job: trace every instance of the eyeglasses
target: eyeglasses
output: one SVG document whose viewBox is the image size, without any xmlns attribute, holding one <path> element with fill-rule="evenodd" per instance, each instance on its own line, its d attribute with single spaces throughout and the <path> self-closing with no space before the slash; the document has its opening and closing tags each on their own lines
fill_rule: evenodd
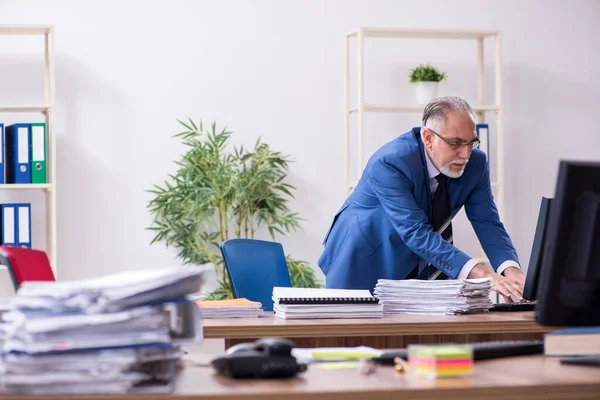
<svg viewBox="0 0 600 400">
<path fill-rule="evenodd" d="M 477 139 L 474 140 L 469 142 L 455 139 L 451 140 L 449 140 L 445 138 L 436 132 L 430 129 L 431 128 L 425 128 L 435 134 L 437 136 L 450 146 L 452 149 L 456 150 L 460 150 L 464 147 L 469 145 L 471 149 L 475 149 L 479 147 L 480 143 L 481 142 Z"/>
</svg>

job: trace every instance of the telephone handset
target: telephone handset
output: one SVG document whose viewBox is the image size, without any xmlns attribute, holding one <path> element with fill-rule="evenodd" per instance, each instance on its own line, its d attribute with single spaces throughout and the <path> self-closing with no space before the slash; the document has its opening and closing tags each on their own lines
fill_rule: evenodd
<svg viewBox="0 0 600 400">
<path fill-rule="evenodd" d="M 296 358 L 291 353 L 294 346 L 294 342 L 288 339 L 278 338 L 263 338 L 251 343 L 241 343 L 228 349 L 225 355 L 214 359 L 211 363 L 216 372 L 222 375 L 234 378 L 275 378 L 294 377 L 298 372 L 306 371 L 306 365 L 297 362 Z"/>
</svg>

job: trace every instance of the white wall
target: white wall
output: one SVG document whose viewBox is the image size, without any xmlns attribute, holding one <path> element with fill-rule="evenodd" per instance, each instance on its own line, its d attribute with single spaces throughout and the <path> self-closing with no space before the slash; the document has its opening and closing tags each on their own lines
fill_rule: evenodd
<svg viewBox="0 0 600 400">
<path fill-rule="evenodd" d="M 252 144 L 260 134 L 270 145 L 297 160 L 291 167 L 290 182 L 298 188 L 292 207 L 305 218 L 304 231 L 280 239 L 289 253 L 316 264 L 330 219 L 343 200 L 343 96 L 342 54 L 344 33 L 361 26 L 502 30 L 503 34 L 504 100 L 506 137 L 506 224 L 526 265 L 541 194 L 553 194 L 558 158 L 600 159 L 600 138 L 595 117 L 600 109 L 600 58 L 598 51 L 600 3 L 596 1 L 368 1 L 70 1 L 0 0 L 0 24 L 54 24 L 56 29 L 56 107 L 58 218 L 58 265 L 60 278 L 88 277 L 123 269 L 170 265 L 178 262 L 162 244 L 150 246 L 150 216 L 146 209 L 151 184 L 162 182 L 183 149 L 171 136 L 179 130 L 176 118 L 214 121 L 235 131 L 234 143 Z M 450 75 L 440 94 L 457 93 L 475 102 L 475 44 L 470 42 L 416 42 L 381 40 L 367 44 L 366 101 L 405 103 L 413 99 L 405 76 L 417 62 L 429 61 L 445 69 Z M 0 38 L 0 103 L 21 103 L 41 94 L 39 42 Z M 419 114 L 406 116 L 380 115 L 367 117 L 368 151 L 419 123 Z M 34 230 L 43 231 L 43 203 L 41 195 L 34 199 Z M 487 89 L 493 89 L 492 50 L 486 50 Z M 34 246 L 43 247 L 43 234 L 34 234 Z M 6 123 L 17 116 L 5 116 Z"/>
</svg>

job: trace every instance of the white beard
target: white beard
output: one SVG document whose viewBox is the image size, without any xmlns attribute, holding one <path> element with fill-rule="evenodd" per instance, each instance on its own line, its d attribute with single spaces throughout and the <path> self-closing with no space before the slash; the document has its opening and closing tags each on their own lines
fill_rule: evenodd
<svg viewBox="0 0 600 400">
<path fill-rule="evenodd" d="M 453 161 L 446 165 L 438 168 L 442 174 L 443 174 L 451 178 L 457 178 L 461 177 L 464 172 L 467 162 L 468 164 L 468 159 L 464 161 Z M 456 172 L 451 170 L 450 167 L 452 165 L 462 165 L 462 168 L 458 171 Z"/>
<path fill-rule="evenodd" d="M 443 166 L 439 166 L 437 162 L 435 161 L 438 150 L 434 144 L 431 150 L 431 155 L 430 160 L 435 167 L 443 174 L 451 178 L 457 178 L 461 177 L 469 160 L 468 159 L 464 160 L 454 160 Z M 450 169 L 450 165 L 460 165 L 463 167 L 457 172 L 455 172 Z M 438 141 L 440 141 L 438 137 Z"/>
</svg>

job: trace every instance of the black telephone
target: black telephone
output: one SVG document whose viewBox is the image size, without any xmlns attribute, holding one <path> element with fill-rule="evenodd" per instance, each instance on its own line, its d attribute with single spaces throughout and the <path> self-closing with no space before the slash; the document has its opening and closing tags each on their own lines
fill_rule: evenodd
<svg viewBox="0 0 600 400">
<path fill-rule="evenodd" d="M 306 365 L 297 362 L 296 358 L 291 353 L 294 346 L 294 342 L 288 339 L 278 338 L 263 338 L 251 343 L 241 343 L 228 349 L 224 356 L 214 359 L 211 363 L 216 372 L 227 377 L 238 378 L 277 378 L 294 377 L 298 372 L 302 372 L 306 370 Z"/>
</svg>

